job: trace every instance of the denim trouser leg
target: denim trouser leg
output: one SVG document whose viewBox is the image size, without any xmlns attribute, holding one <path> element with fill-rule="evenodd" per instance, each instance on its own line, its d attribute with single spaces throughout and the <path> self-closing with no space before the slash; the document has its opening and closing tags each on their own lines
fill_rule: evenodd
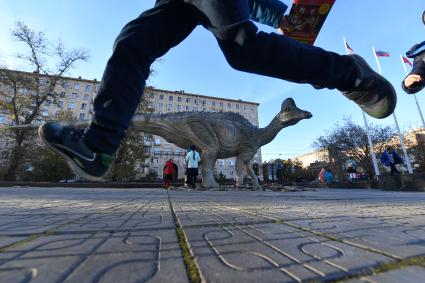
<svg viewBox="0 0 425 283">
<path fill-rule="evenodd" d="M 190 34 L 197 24 L 196 10 L 192 7 L 179 1 L 167 4 L 159 5 L 141 14 L 138 18 L 128 23 L 122 30 L 115 42 L 112 56 L 108 62 L 102 78 L 99 91 L 94 101 L 94 115 L 90 125 L 85 134 L 85 140 L 90 147 L 97 151 L 111 154 L 115 153 L 129 125 L 143 94 L 146 79 L 148 78 L 151 64 L 158 58 L 165 54 L 169 49 L 175 46 Z"/>
<path fill-rule="evenodd" d="M 344 56 L 315 47 L 302 44 L 286 36 L 274 33 L 259 32 L 256 26 L 249 19 L 249 11 L 248 0 L 184 0 L 196 7 L 204 17 L 201 23 L 214 34 L 229 64 L 234 68 L 238 70 L 282 79 L 298 83 L 309 83 L 316 87 L 337 88 L 343 91 L 353 86 L 354 80 L 352 79 L 354 64 L 350 56 Z"/>
</svg>

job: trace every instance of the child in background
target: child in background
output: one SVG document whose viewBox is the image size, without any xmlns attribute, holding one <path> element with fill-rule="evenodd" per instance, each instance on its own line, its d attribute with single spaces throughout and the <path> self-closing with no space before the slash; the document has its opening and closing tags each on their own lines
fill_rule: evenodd
<svg viewBox="0 0 425 283">
<path fill-rule="evenodd" d="M 174 165 L 173 160 L 171 157 L 166 163 L 164 169 L 164 188 L 168 189 L 171 185 L 171 181 L 173 180 L 174 172 Z"/>
</svg>

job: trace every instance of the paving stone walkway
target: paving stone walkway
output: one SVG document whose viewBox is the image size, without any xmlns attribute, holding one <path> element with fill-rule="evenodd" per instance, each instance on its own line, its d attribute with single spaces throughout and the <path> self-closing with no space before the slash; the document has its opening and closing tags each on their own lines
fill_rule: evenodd
<svg viewBox="0 0 425 283">
<path fill-rule="evenodd" d="M 296 192 L 194 191 L 151 189 L 88 189 L 54 188 L 0 188 L 0 282 L 197 282 L 268 282 L 392 282 L 396 283 L 425 282 L 425 193 L 384 192 L 373 190 L 347 190 L 339 189 Z"/>
</svg>

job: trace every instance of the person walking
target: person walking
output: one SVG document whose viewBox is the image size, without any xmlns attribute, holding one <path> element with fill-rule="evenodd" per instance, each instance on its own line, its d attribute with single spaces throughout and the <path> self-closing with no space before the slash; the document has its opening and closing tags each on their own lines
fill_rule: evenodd
<svg viewBox="0 0 425 283">
<path fill-rule="evenodd" d="M 346 162 L 346 169 L 348 176 L 349 181 L 351 182 L 357 178 L 357 162 L 353 159 L 349 158 Z"/>
<path fill-rule="evenodd" d="M 327 169 L 324 175 L 325 181 L 328 185 L 332 184 L 334 182 L 334 178 L 333 174 L 331 170 Z"/>
<path fill-rule="evenodd" d="M 381 163 L 385 166 L 390 168 L 390 174 L 393 175 L 396 173 L 400 173 L 397 168 L 395 164 L 401 164 L 403 163 L 403 159 L 397 154 L 392 146 L 388 146 L 381 156 Z"/>
<path fill-rule="evenodd" d="M 320 183 L 324 183 L 325 181 L 325 175 L 326 171 L 324 167 L 323 166 L 318 175 L 318 179 Z"/>
<path fill-rule="evenodd" d="M 71 125 L 54 122 L 47 122 L 39 128 L 39 134 L 44 143 L 51 149 L 62 156 L 77 175 L 90 180 L 99 180 L 107 173 L 139 103 L 143 95 L 143 90 L 149 75 L 151 64 L 185 39 L 198 25 L 202 25 L 213 34 L 230 66 L 237 70 L 277 78 L 296 83 L 310 84 L 316 88 L 338 89 L 343 95 L 357 104 L 369 115 L 376 118 L 384 118 L 393 113 L 397 100 L 394 88 L 387 80 L 372 69 L 363 58 L 355 54 L 341 55 L 313 46 L 305 45 L 285 35 L 259 31 L 253 21 L 268 25 L 283 30 L 289 25 L 285 12 L 288 8 L 283 2 L 275 0 L 157 0 L 154 7 L 144 12 L 137 18 L 125 25 L 115 41 L 112 55 L 108 61 L 94 103 L 94 112 L 89 127 L 80 130 Z"/>
<path fill-rule="evenodd" d="M 198 171 L 199 163 L 201 159 L 199 153 L 195 150 L 195 146 L 193 145 L 192 145 L 189 150 L 185 158 L 187 171 L 187 181 L 188 187 L 195 188 L 196 186 L 196 180 L 198 175 Z"/>
<path fill-rule="evenodd" d="M 174 171 L 174 165 L 173 160 L 171 157 L 166 163 L 164 167 L 164 172 L 163 170 L 164 178 L 164 188 L 168 189 L 171 185 L 172 179 L 173 181 Z"/>
</svg>

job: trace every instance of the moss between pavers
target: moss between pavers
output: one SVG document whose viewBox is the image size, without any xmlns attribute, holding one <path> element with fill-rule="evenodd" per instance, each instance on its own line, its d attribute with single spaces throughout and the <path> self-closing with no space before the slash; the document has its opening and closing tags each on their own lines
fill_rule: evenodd
<svg viewBox="0 0 425 283">
<path fill-rule="evenodd" d="M 202 282 L 198 268 L 191 253 L 186 237 L 184 231 L 179 222 L 170 198 L 168 191 L 167 192 L 168 198 L 171 210 L 176 227 L 176 233 L 178 238 L 178 242 L 181 249 L 182 253 L 183 260 L 186 267 L 188 278 L 191 283 L 198 283 Z"/>
<path fill-rule="evenodd" d="M 357 274 L 341 278 L 330 280 L 324 282 L 331 283 L 338 283 L 343 282 L 347 280 L 357 279 L 362 277 L 378 275 L 383 273 L 400 269 L 405 267 L 414 266 L 418 266 L 425 267 L 425 256 L 415 256 L 410 258 L 392 261 L 390 262 L 379 264 L 371 268 L 370 271 L 361 272 Z"/>
<path fill-rule="evenodd" d="M 29 242 L 40 237 L 42 235 L 40 234 L 33 234 L 35 235 L 30 235 L 30 236 L 22 240 L 5 246 L 1 248 L 0 249 L 0 253 L 6 251 L 6 249 L 8 249 L 20 246 Z"/>
</svg>

